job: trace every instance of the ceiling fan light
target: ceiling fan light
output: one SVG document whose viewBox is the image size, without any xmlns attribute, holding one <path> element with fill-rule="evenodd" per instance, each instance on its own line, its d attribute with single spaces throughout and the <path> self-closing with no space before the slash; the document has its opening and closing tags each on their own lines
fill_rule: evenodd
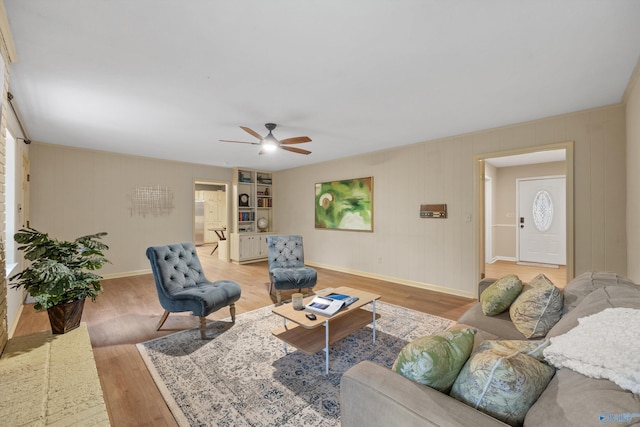
<svg viewBox="0 0 640 427">
<path fill-rule="evenodd" d="M 278 146 L 277 145 L 275 142 L 265 141 L 264 145 L 263 143 L 263 148 L 266 152 L 267 151 L 271 152 L 276 150 Z"/>
<path fill-rule="evenodd" d="M 274 151 L 276 150 L 278 146 L 278 142 L 275 138 L 271 133 L 271 130 L 268 135 L 263 139 L 262 144 L 263 148 L 267 151 Z"/>
</svg>

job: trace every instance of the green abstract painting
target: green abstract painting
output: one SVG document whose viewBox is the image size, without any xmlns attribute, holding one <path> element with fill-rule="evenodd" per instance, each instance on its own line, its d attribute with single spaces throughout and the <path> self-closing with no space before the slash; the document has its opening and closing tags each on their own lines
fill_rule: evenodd
<svg viewBox="0 0 640 427">
<path fill-rule="evenodd" d="M 317 183 L 315 190 L 315 227 L 322 229 L 331 229 L 365 231 L 373 231 L 373 177 Z"/>
</svg>

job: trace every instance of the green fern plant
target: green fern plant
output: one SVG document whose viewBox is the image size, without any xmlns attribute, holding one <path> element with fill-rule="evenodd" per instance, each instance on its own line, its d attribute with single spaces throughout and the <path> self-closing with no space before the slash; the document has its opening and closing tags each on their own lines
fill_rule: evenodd
<svg viewBox="0 0 640 427">
<path fill-rule="evenodd" d="M 100 276 L 91 272 L 100 269 L 104 264 L 110 261 L 104 257 L 104 252 L 110 248 L 99 240 L 108 234 L 103 232 L 80 237 L 71 242 L 58 240 L 32 228 L 20 229 L 14 236 L 14 240 L 19 244 L 18 250 L 23 251 L 25 259 L 31 261 L 30 265 L 9 279 L 18 281 L 11 285 L 15 288 L 24 288 L 35 300 L 34 308 L 38 310 L 47 309 L 58 304 L 80 299 L 91 298 L 94 302 L 101 289 Z"/>
</svg>

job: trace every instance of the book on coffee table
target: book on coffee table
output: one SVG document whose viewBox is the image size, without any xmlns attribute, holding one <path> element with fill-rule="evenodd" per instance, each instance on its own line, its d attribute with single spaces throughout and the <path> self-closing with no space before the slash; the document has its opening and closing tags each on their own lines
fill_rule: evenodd
<svg viewBox="0 0 640 427">
<path fill-rule="evenodd" d="M 343 294 L 335 293 L 331 293 L 327 295 L 314 297 L 312 301 L 304 307 L 307 310 L 319 314 L 330 317 L 344 307 L 349 305 L 358 300 L 358 298 Z"/>
<path fill-rule="evenodd" d="M 329 294 L 324 296 L 325 298 L 344 301 L 344 305 L 345 307 L 350 305 L 358 300 L 358 297 L 356 297 L 339 293 L 331 293 Z"/>
<path fill-rule="evenodd" d="M 344 301 L 340 300 L 326 298 L 322 296 L 316 296 L 310 303 L 305 306 L 305 310 L 309 311 L 325 316 L 329 317 L 337 312 L 345 305 Z"/>
</svg>

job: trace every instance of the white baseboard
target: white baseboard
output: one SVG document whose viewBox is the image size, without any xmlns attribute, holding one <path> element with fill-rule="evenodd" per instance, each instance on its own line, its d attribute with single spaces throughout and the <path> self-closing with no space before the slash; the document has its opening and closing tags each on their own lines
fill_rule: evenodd
<svg viewBox="0 0 640 427">
<path fill-rule="evenodd" d="M 490 263 L 491 264 L 495 263 L 497 261 L 502 261 L 515 262 L 517 261 L 515 257 L 496 256 L 494 257 L 493 257 Z"/>
<path fill-rule="evenodd" d="M 388 276 L 340 267 L 322 264 L 309 261 L 305 261 L 306 265 L 355 275 L 375 279 L 391 282 L 414 287 L 463 297 L 470 298 L 475 298 L 475 293 L 458 290 L 421 282 L 414 281 Z"/>
<path fill-rule="evenodd" d="M 150 274 L 152 273 L 151 269 L 147 269 L 145 270 L 141 270 L 128 272 L 124 272 L 108 274 L 102 275 L 102 279 L 106 280 L 108 279 L 112 279 L 126 277 Z"/>
<path fill-rule="evenodd" d="M 517 265 L 528 266 L 538 267 L 547 268 L 554 268 L 558 269 L 560 265 L 555 264 L 551 264 L 543 263 L 531 262 L 519 261 L 518 260 Z"/>
</svg>

